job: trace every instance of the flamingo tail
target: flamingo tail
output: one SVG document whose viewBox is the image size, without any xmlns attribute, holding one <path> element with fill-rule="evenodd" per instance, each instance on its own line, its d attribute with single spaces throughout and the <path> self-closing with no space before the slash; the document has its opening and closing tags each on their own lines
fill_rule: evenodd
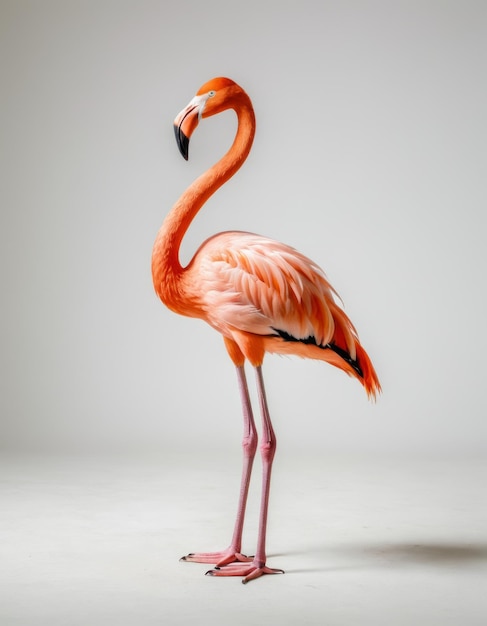
<svg viewBox="0 0 487 626">
<path fill-rule="evenodd" d="M 352 358 L 347 349 L 343 348 L 336 343 L 331 343 L 324 346 L 317 345 L 311 338 L 300 340 L 281 332 L 279 337 L 271 336 L 266 337 L 265 344 L 266 351 L 272 353 L 292 355 L 324 361 L 340 369 L 350 376 L 357 379 L 363 386 L 369 399 L 374 400 L 381 391 L 381 386 L 377 375 L 369 356 L 358 340 L 355 340 L 355 358 Z"/>
</svg>

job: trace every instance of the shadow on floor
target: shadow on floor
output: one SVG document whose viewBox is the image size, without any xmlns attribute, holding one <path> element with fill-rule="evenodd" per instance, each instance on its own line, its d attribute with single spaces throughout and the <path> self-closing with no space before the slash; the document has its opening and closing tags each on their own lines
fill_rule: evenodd
<svg viewBox="0 0 487 626">
<path fill-rule="evenodd" d="M 433 543 L 399 543 L 365 546 L 361 548 L 362 553 L 372 556 L 379 556 L 400 563 L 423 563 L 441 565 L 447 565 L 460 564 L 465 562 L 482 561 L 487 562 L 487 544 Z"/>
<path fill-rule="evenodd" d="M 422 566 L 440 568 L 450 568 L 484 563 L 487 567 L 487 543 L 470 543 L 402 542 L 397 543 L 343 544 L 335 546 L 330 545 L 301 550 L 303 555 L 312 553 L 323 561 L 323 567 L 313 567 L 309 569 L 286 570 L 290 572 L 345 570 L 381 567 L 385 566 L 399 568 L 410 566 Z"/>
</svg>

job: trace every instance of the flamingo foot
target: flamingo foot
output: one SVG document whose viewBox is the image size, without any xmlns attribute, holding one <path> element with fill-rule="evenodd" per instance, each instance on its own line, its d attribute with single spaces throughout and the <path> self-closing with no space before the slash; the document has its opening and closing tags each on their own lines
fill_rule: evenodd
<svg viewBox="0 0 487 626">
<path fill-rule="evenodd" d="M 243 576 L 242 582 L 243 584 L 267 574 L 284 574 L 284 570 L 270 568 L 259 562 L 251 561 L 253 562 L 247 564 L 235 563 L 228 564 L 221 567 L 217 565 L 214 569 L 207 571 L 205 575 L 221 577 L 228 576 Z"/>
<path fill-rule="evenodd" d="M 180 561 L 210 564 L 215 564 L 216 567 L 222 567 L 230 564 L 251 562 L 254 557 L 248 557 L 233 549 L 230 548 L 224 551 L 205 553 L 191 553 L 181 558 Z"/>
</svg>

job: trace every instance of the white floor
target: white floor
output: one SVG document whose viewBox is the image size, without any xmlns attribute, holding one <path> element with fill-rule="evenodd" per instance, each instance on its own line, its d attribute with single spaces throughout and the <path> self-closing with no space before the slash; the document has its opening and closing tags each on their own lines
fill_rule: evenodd
<svg viewBox="0 0 487 626">
<path fill-rule="evenodd" d="M 203 576 L 209 566 L 179 562 L 179 557 L 189 551 L 225 548 L 233 522 L 240 460 L 189 456 L 155 459 L 84 457 L 73 458 L 4 456 L 0 464 L 0 625 L 5 626 L 107 626 L 263 624 L 295 625 L 481 626 L 487 624 L 487 463 L 480 460 L 356 459 L 304 458 L 276 459 L 268 538 L 269 565 L 287 570 L 284 576 L 268 576 L 243 586 L 238 578 L 219 579 Z M 259 481 L 252 488 L 244 548 L 249 554 L 254 550 Z"/>
</svg>

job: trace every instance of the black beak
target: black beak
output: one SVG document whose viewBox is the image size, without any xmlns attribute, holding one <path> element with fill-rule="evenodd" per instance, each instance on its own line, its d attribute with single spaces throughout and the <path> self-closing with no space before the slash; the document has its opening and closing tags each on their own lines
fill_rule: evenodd
<svg viewBox="0 0 487 626">
<path fill-rule="evenodd" d="M 177 144 L 180 152 L 186 161 L 188 159 L 189 145 L 189 138 L 185 135 L 181 129 L 181 125 L 174 124 L 174 130 Z"/>
</svg>

